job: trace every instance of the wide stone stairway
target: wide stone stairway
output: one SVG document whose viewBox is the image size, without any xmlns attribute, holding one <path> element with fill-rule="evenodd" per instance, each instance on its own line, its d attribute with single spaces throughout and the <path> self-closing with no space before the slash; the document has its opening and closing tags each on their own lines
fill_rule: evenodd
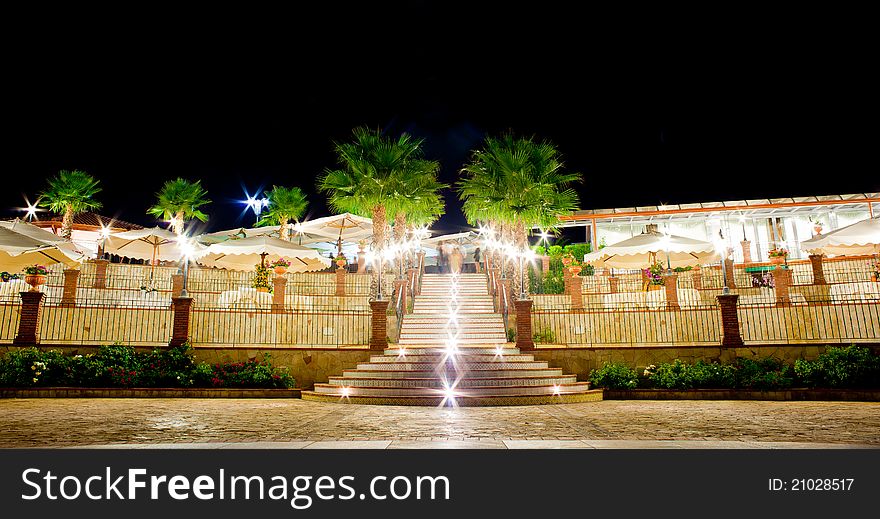
<svg viewBox="0 0 880 519">
<path fill-rule="evenodd" d="M 464 274 L 460 275 L 423 275 L 421 294 L 415 297 L 412 313 L 404 315 L 397 347 L 386 349 L 382 355 L 372 355 L 369 361 L 330 379 L 326 384 L 315 384 L 314 391 L 303 391 L 302 399 L 329 402 L 396 405 L 457 406 L 519 405 L 550 403 L 565 403 L 601 400 L 602 391 L 590 390 L 587 382 L 577 382 L 575 375 L 564 375 L 561 369 L 550 368 L 546 361 L 538 361 L 508 343 L 502 316 L 495 311 L 484 274 Z"/>
</svg>

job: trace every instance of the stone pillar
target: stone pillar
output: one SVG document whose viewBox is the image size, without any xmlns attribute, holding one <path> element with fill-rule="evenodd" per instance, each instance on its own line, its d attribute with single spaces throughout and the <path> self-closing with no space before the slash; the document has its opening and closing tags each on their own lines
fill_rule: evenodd
<svg viewBox="0 0 880 519">
<path fill-rule="evenodd" d="M 583 309 L 583 295 L 582 288 L 583 278 L 580 276 L 572 276 L 569 283 L 570 287 L 570 296 L 572 307 L 572 309 Z"/>
<path fill-rule="evenodd" d="M 748 240 L 744 240 L 740 242 L 741 244 L 743 255 L 743 263 L 749 263 L 752 261 L 751 256 L 751 242 Z"/>
<path fill-rule="evenodd" d="M 727 295 L 718 295 L 717 298 L 719 304 L 721 315 L 722 347 L 730 347 L 734 348 L 743 346 L 742 337 L 740 331 L 739 320 L 737 310 L 737 302 L 740 295 L 732 294 Z"/>
<path fill-rule="evenodd" d="M 776 302 L 777 306 L 785 306 L 789 305 L 791 301 L 789 288 L 791 284 L 791 270 L 778 266 L 773 272 L 775 292 L 776 292 Z"/>
<path fill-rule="evenodd" d="M 609 283 L 610 293 L 618 293 L 619 291 L 619 278 L 612 276 L 608 278 Z"/>
<path fill-rule="evenodd" d="M 347 271 L 342 267 L 338 267 L 335 271 L 335 296 L 346 296 L 346 289 L 345 287 Z"/>
<path fill-rule="evenodd" d="M 106 288 L 106 282 L 107 272 L 109 261 L 102 259 L 96 259 L 91 261 L 95 264 L 95 278 L 93 284 L 93 288 L 100 289 Z"/>
<path fill-rule="evenodd" d="M 737 288 L 735 277 L 735 270 L 733 261 L 729 258 L 727 258 L 724 263 L 724 274 L 727 280 L 727 286 L 730 288 Z"/>
<path fill-rule="evenodd" d="M 172 299 L 180 296 L 182 292 L 183 284 L 183 278 L 184 278 L 183 274 L 172 274 Z"/>
<path fill-rule="evenodd" d="M 679 310 L 680 308 L 677 291 L 677 274 L 664 274 L 663 278 L 666 296 L 666 310 Z"/>
<path fill-rule="evenodd" d="M 287 278 L 283 275 L 277 275 L 272 278 L 273 286 L 273 299 L 271 307 L 272 313 L 282 313 L 285 309 L 285 302 Z"/>
<path fill-rule="evenodd" d="M 550 268 L 550 256 L 546 255 L 542 255 L 544 256 L 541 256 L 542 266 L 542 270 L 544 273 L 549 272 Z"/>
<path fill-rule="evenodd" d="M 12 343 L 18 345 L 35 345 L 40 343 L 39 328 L 44 293 L 40 292 L 25 291 L 20 293 L 22 304 L 20 312 L 18 332 Z"/>
<path fill-rule="evenodd" d="M 808 256 L 811 263 L 813 275 L 813 285 L 823 285 L 827 284 L 824 274 L 823 265 L 823 255 L 817 255 L 813 254 Z"/>
<path fill-rule="evenodd" d="M 63 272 L 64 279 L 61 303 L 63 305 L 73 306 L 76 302 L 78 281 L 81 271 L 73 269 L 65 269 Z"/>
<path fill-rule="evenodd" d="M 698 266 L 691 271 L 693 287 L 698 290 L 702 290 L 702 273 L 701 268 Z"/>
<path fill-rule="evenodd" d="M 179 346 L 187 342 L 189 338 L 191 311 L 193 301 L 191 297 L 172 297 L 173 318 L 172 335 L 168 346 Z"/>
<path fill-rule="evenodd" d="M 535 347 L 533 339 L 531 321 L 531 308 L 534 301 L 526 299 L 527 300 L 515 299 L 514 304 L 516 311 L 516 346 L 522 350 L 533 350 Z"/>
<path fill-rule="evenodd" d="M 365 259 L 366 251 L 360 247 L 357 254 L 357 273 L 366 273 L 366 257 Z"/>
<path fill-rule="evenodd" d="M 371 322 L 370 350 L 376 350 L 381 351 L 388 347 L 387 336 L 387 309 L 390 301 L 382 299 L 370 301 L 370 305 L 372 313 Z"/>
</svg>

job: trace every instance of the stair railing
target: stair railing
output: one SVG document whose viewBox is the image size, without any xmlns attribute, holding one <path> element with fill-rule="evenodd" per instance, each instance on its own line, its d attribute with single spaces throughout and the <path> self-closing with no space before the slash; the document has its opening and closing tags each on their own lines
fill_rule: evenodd
<svg viewBox="0 0 880 519">
<path fill-rule="evenodd" d="M 395 304 L 395 312 L 397 317 L 397 321 L 396 325 L 397 329 L 397 340 L 399 345 L 400 340 L 400 336 L 402 325 L 402 321 L 405 310 L 402 306 L 403 306 L 403 296 L 404 292 L 407 288 L 407 284 L 402 284 L 400 289 L 397 292 L 397 296 Z"/>
<path fill-rule="evenodd" d="M 508 326 L 508 318 L 509 310 L 508 295 L 506 291 L 506 286 L 501 283 L 500 287 L 502 295 L 501 300 L 502 300 L 501 307 L 501 311 L 503 319 L 505 334 L 507 334 Z"/>
</svg>

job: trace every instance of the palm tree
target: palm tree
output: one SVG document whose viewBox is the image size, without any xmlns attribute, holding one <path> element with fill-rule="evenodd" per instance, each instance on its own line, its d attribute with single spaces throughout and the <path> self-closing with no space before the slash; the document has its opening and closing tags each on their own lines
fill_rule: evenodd
<svg viewBox="0 0 880 519">
<path fill-rule="evenodd" d="M 533 138 L 519 138 L 507 133 L 499 138 L 488 137 L 482 149 L 475 151 L 471 160 L 462 170 L 466 177 L 458 185 L 466 217 L 473 222 L 494 220 L 502 224 L 502 230 L 512 234 L 517 250 L 525 250 L 527 243 L 527 229 L 536 226 L 548 228 L 558 225 L 559 217 L 578 209 L 578 195 L 570 185 L 581 180 L 580 174 L 564 172 L 559 152 L 553 144 L 547 141 L 535 142 Z M 527 292 L 527 287 L 519 287 L 519 265 L 515 265 L 518 273 L 514 278 L 514 286 Z"/>
<path fill-rule="evenodd" d="M 436 162 L 423 160 L 422 140 L 413 138 L 405 133 L 396 138 L 384 136 L 381 131 L 361 127 L 353 130 L 353 142 L 335 143 L 338 169 L 327 169 L 318 181 L 319 190 L 329 194 L 329 205 L 337 212 L 347 212 L 372 218 L 374 252 L 381 256 L 386 245 L 385 234 L 388 215 L 395 216 L 401 213 L 406 214 L 407 209 L 414 198 L 407 186 L 421 175 L 435 173 L 439 167 Z"/>
<path fill-rule="evenodd" d="M 157 203 L 148 209 L 146 213 L 171 221 L 174 232 L 179 235 L 183 234 L 185 220 L 197 219 L 203 222 L 208 221 L 208 216 L 198 208 L 212 202 L 206 198 L 208 192 L 201 187 L 200 181 L 192 182 L 182 178 L 166 181 L 161 190 L 156 194 Z"/>
<path fill-rule="evenodd" d="M 421 160 L 415 162 L 412 166 L 400 180 L 400 198 L 397 209 L 394 215 L 394 224 L 393 228 L 395 240 L 400 243 L 405 240 L 407 230 L 411 230 L 418 226 L 430 224 L 445 213 L 445 205 L 440 190 L 448 186 L 437 181 L 437 174 L 439 170 L 439 163 L 435 161 Z M 402 255 L 398 260 L 399 273 L 402 273 L 406 259 Z"/>
<path fill-rule="evenodd" d="M 48 180 L 48 186 L 39 196 L 38 205 L 49 208 L 52 212 L 63 214 L 61 236 L 70 239 L 74 215 L 79 213 L 100 208 L 102 204 L 93 198 L 100 190 L 99 181 L 85 171 L 77 170 L 60 170 L 58 175 Z"/>
<path fill-rule="evenodd" d="M 305 212 L 308 202 L 303 192 L 299 187 L 287 188 L 280 186 L 273 186 L 273 188 L 267 195 L 269 202 L 268 210 L 263 213 L 256 226 L 273 225 L 280 225 L 280 239 L 285 240 L 289 240 L 289 233 L 288 222 L 291 220 L 299 220 Z"/>
</svg>

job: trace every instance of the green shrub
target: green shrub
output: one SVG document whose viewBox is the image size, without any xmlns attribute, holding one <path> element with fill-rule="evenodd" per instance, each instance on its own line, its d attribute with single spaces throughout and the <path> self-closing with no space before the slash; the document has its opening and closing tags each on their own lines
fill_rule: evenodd
<svg viewBox="0 0 880 519">
<path fill-rule="evenodd" d="M 508 328 L 506 333 L 507 337 L 507 342 L 515 342 L 516 335 L 516 331 L 512 328 Z"/>
<path fill-rule="evenodd" d="M 844 348 L 838 347 L 831 347 L 814 361 L 808 361 L 799 359 L 795 362 L 794 371 L 800 383 L 808 387 L 824 387 L 835 388 L 880 387 L 880 358 L 868 348 L 852 345 Z"/>
<path fill-rule="evenodd" d="M 658 366 L 650 366 L 646 368 L 645 373 L 651 386 L 658 388 L 673 389 L 716 388 L 729 388 L 734 386 L 734 368 L 729 365 L 700 361 L 693 364 L 684 363 L 678 358 L 672 363 L 663 363 Z"/>
<path fill-rule="evenodd" d="M 622 363 L 605 363 L 601 368 L 590 371 L 590 380 L 594 386 L 612 389 L 635 389 L 638 384 L 638 378 L 635 370 Z"/>
<path fill-rule="evenodd" d="M 735 388 L 767 390 L 790 388 L 793 384 L 793 371 L 791 366 L 773 358 L 767 358 L 755 360 L 743 358 L 738 358 L 734 364 Z"/>
<path fill-rule="evenodd" d="M 263 361 L 252 359 L 245 362 L 233 363 L 221 363 L 212 365 L 204 364 L 199 366 L 195 373 L 194 381 L 198 386 L 227 387 L 287 388 L 293 386 L 295 382 L 292 376 L 288 373 L 286 368 L 279 368 L 272 365 L 270 355 L 266 354 Z"/>
<path fill-rule="evenodd" d="M 541 343 L 553 343 L 555 340 L 555 335 L 550 328 L 540 330 L 536 331 L 533 335 L 533 341 Z"/>
</svg>

